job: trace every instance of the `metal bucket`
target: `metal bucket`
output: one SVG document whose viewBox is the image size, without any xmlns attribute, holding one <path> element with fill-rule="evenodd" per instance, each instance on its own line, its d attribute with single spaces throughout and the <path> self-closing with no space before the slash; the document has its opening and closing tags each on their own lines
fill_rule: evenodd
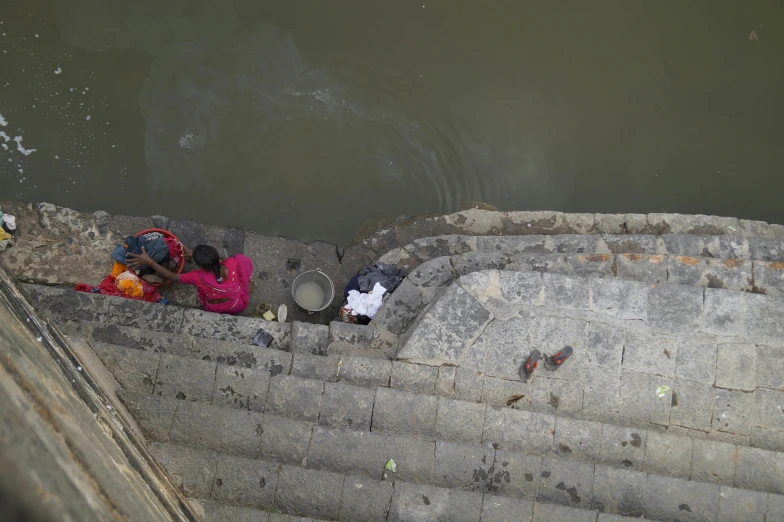
<svg viewBox="0 0 784 522">
<path fill-rule="evenodd" d="M 335 293 L 333 281 L 324 273 L 319 269 L 304 272 L 298 275 L 293 282 L 291 288 L 292 296 L 299 306 L 310 313 L 322 311 L 328 307 L 333 301 Z M 296 296 L 297 289 L 303 284 L 311 282 L 316 283 L 322 290 L 324 294 L 324 299 L 320 307 L 315 309 L 306 307 L 297 301 Z"/>
</svg>

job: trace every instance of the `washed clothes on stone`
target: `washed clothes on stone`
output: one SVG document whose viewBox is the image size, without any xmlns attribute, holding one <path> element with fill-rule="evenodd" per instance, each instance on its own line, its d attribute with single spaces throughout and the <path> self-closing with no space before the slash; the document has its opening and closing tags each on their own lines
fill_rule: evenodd
<svg viewBox="0 0 784 522">
<path fill-rule="evenodd" d="M 141 254 L 143 246 L 148 255 L 157 263 L 161 263 L 168 258 L 169 252 L 169 247 L 162 237 L 157 237 L 147 235 L 140 237 L 130 236 L 122 243 L 117 246 L 111 255 L 112 259 L 119 263 L 125 264 L 129 253 L 137 255 Z M 148 267 L 144 267 L 139 273 L 153 273 L 152 269 Z"/>
<path fill-rule="evenodd" d="M 376 283 L 373 289 L 370 293 L 361 293 L 355 290 L 348 291 L 348 306 L 352 311 L 352 315 L 357 315 L 366 316 L 370 318 L 374 317 L 383 304 L 383 296 L 387 290 L 379 283 Z"/>
<path fill-rule="evenodd" d="M 358 281 L 359 291 L 366 293 L 371 291 L 378 282 L 390 293 L 394 291 L 400 284 L 406 276 L 405 272 L 397 266 L 383 263 L 374 263 L 363 268 L 358 274 Z"/>
</svg>

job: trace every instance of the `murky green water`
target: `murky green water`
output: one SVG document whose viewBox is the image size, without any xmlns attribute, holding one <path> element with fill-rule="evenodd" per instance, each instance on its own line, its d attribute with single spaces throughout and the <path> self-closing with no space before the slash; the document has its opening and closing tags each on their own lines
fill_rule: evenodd
<svg viewBox="0 0 784 522">
<path fill-rule="evenodd" d="M 732 215 L 784 223 L 784 172 L 784 3 L 777 1 L 476 1 L 458 0 L 382 1 L 134 0 L 3 0 L 0 8 L 0 112 L 7 122 L 8 150 L 0 149 L 0 199 L 48 201 L 79 209 L 138 215 L 160 214 L 252 228 L 260 232 L 345 243 L 365 220 L 403 214 L 452 212 L 467 200 L 484 200 L 504 209 L 549 209 L 584 212 L 678 212 Z M 22 135 L 21 149 L 36 151 L 22 155 L 13 139 Z"/>
</svg>

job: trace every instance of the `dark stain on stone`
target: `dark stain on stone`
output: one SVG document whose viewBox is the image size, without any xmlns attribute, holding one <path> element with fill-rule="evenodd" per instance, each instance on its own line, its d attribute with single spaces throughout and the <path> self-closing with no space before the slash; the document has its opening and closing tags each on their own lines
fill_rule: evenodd
<svg viewBox="0 0 784 522">
<path fill-rule="evenodd" d="M 507 467 L 509 463 L 507 462 L 502 462 L 502 467 Z"/>
<path fill-rule="evenodd" d="M 287 289 L 289 288 L 291 283 L 290 282 L 289 280 L 282 278 L 280 280 L 281 286 L 282 288 Z"/>
<path fill-rule="evenodd" d="M 545 479 L 550 477 L 551 476 L 551 472 L 549 471 L 544 471 L 542 472 L 541 473 L 541 477 L 545 478 Z"/>
<path fill-rule="evenodd" d="M 633 465 L 633 464 L 630 460 L 626 459 L 621 462 L 623 466 L 627 467 L 632 467 Z"/>
<path fill-rule="evenodd" d="M 282 373 L 283 368 L 281 364 L 269 362 L 268 364 L 267 362 L 266 368 L 270 373 L 272 377 L 279 375 Z"/>
<path fill-rule="evenodd" d="M 496 450 L 500 449 L 500 444 L 496 443 L 498 442 L 493 442 L 492 445 L 493 449 L 497 449 Z"/>
<path fill-rule="evenodd" d="M 261 478 L 259 482 L 260 488 L 264 488 L 266 486 L 266 482 L 264 478 Z"/>
<path fill-rule="evenodd" d="M 524 476 L 526 481 L 529 482 L 533 482 L 533 475 L 530 473 L 525 473 Z"/>
<path fill-rule="evenodd" d="M 580 503 L 581 497 L 577 495 L 577 492 L 576 487 L 571 487 L 566 490 L 569 495 L 572 502 L 576 504 Z"/>
<path fill-rule="evenodd" d="M 692 512 L 691 508 L 690 507 L 688 504 L 680 504 L 679 506 L 679 510 L 683 511 Z"/>
<path fill-rule="evenodd" d="M 664 349 L 664 355 L 669 359 L 671 359 L 671 355 L 669 351 L 670 350 Z"/>
<path fill-rule="evenodd" d="M 176 398 L 180 400 L 184 400 L 186 399 L 186 395 L 182 392 L 180 390 L 176 396 Z"/>
<path fill-rule="evenodd" d="M 217 480 L 216 478 L 216 484 L 218 487 L 222 487 L 223 483 L 222 485 L 222 479 L 218 478 Z"/>
<path fill-rule="evenodd" d="M 143 380 L 143 384 L 146 386 L 152 386 L 153 384 L 152 380 L 147 376 L 145 376 Z"/>
<path fill-rule="evenodd" d="M 422 495 L 423 501 L 425 505 L 430 505 L 430 501 L 428 497 L 424 495 Z"/>
<path fill-rule="evenodd" d="M 202 359 L 202 360 L 207 361 L 211 361 L 211 356 L 209 355 L 205 355 Z"/>
<path fill-rule="evenodd" d="M 708 280 L 708 288 L 726 288 L 726 287 L 723 281 L 716 276 L 712 274 L 707 274 L 706 276 Z"/>
<path fill-rule="evenodd" d="M 632 433 L 631 435 L 632 441 L 629 443 L 634 447 L 640 448 L 641 444 L 641 438 L 639 434 L 637 433 Z"/>
<path fill-rule="evenodd" d="M 559 406 L 560 400 L 559 396 L 554 395 L 551 391 L 550 393 L 550 398 L 549 403 L 553 408 L 557 410 Z"/>
<path fill-rule="evenodd" d="M 572 451 L 569 446 L 561 443 L 559 443 L 559 450 L 564 453 L 572 453 Z"/>
<path fill-rule="evenodd" d="M 348 426 L 351 427 L 353 423 L 353 420 L 350 418 L 348 418 L 347 421 Z"/>
<path fill-rule="evenodd" d="M 555 485 L 556 489 L 561 490 L 563 491 L 567 489 L 565 484 L 563 483 L 565 482 L 560 482 L 556 486 Z"/>
<path fill-rule="evenodd" d="M 628 443 L 627 441 L 622 441 L 621 443 L 622 447 L 626 447 Z"/>
<path fill-rule="evenodd" d="M 268 273 L 264 271 L 260 271 L 258 274 L 257 278 L 260 280 L 267 280 L 269 276 L 269 274 Z"/>
<path fill-rule="evenodd" d="M 285 266 L 286 270 L 292 272 L 296 271 L 300 269 L 302 264 L 300 259 L 294 258 L 290 258 L 286 260 Z"/>
<path fill-rule="evenodd" d="M 247 368 L 253 367 L 257 364 L 257 360 L 253 354 L 249 352 L 238 352 L 237 357 L 240 363 Z"/>
<path fill-rule="evenodd" d="M 263 429 L 261 424 L 257 424 L 255 431 L 256 435 L 260 437 L 263 433 Z"/>
<path fill-rule="evenodd" d="M 486 465 L 486 455 L 483 455 L 481 459 L 482 463 L 485 463 Z"/>
<path fill-rule="evenodd" d="M 673 390 L 671 404 L 673 407 L 677 407 L 679 404 L 679 400 L 676 392 L 674 391 Z"/>
</svg>

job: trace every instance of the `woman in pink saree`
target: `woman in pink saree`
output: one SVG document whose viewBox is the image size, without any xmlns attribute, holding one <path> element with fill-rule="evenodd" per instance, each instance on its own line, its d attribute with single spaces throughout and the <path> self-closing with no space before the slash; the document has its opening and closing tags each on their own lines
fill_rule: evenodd
<svg viewBox="0 0 784 522">
<path fill-rule="evenodd" d="M 249 286 L 253 269 L 253 263 L 248 257 L 240 254 L 221 260 L 216 248 L 206 245 L 199 245 L 191 253 L 186 249 L 186 257 L 191 257 L 199 269 L 185 274 L 176 274 L 161 266 L 148 256 L 144 249 L 140 255 L 128 254 L 129 266 L 134 269 L 146 264 L 154 269 L 159 275 L 168 280 L 196 286 L 200 300 L 205 311 L 235 315 L 241 313 L 247 307 L 249 295 Z"/>
</svg>

